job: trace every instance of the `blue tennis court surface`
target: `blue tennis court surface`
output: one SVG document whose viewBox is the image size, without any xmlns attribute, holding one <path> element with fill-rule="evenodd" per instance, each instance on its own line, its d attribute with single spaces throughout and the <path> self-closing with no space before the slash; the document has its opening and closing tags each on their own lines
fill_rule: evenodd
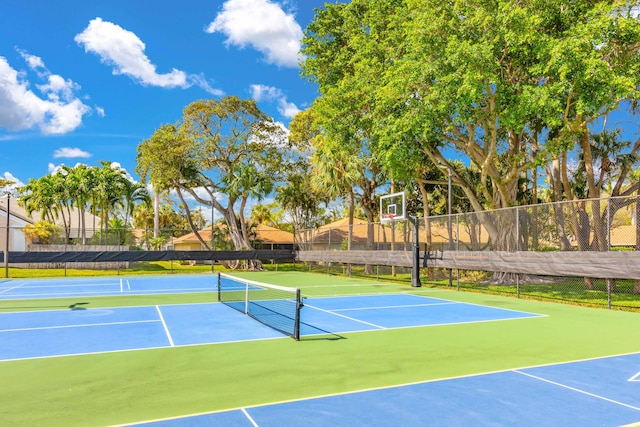
<svg viewBox="0 0 640 427">
<path fill-rule="evenodd" d="M 13 279 L 0 281 L 0 300 L 30 299 L 37 298 L 57 298 L 68 297 L 129 295 L 175 293 L 204 292 L 211 292 L 216 290 L 217 280 L 214 275 L 175 275 L 171 276 L 125 277 L 75 278 L 53 279 Z"/>
<path fill-rule="evenodd" d="M 514 370 L 406 385 L 233 410 L 134 425 L 155 427 L 200 426 L 218 425 L 247 427 L 316 426 L 320 427 L 341 426 L 431 426 L 437 427 L 466 426 L 482 427 L 486 426 L 605 427 L 625 426 L 640 422 L 640 380 L 636 380 L 640 370 L 640 353 L 556 365 Z"/>
<path fill-rule="evenodd" d="M 326 333 L 341 333 L 371 330 L 462 323 L 492 321 L 533 317 L 540 316 L 536 314 L 477 305 L 411 294 L 340 297 L 305 299 L 305 306 L 302 311 L 301 335 L 312 335 Z"/>
<path fill-rule="evenodd" d="M 282 334 L 222 304 L 213 303 L 91 309 L 78 303 L 65 310 L 0 313 L 0 361 L 31 358 L 192 345 L 263 339 L 283 338 Z M 459 323 L 516 319 L 539 316 L 535 314 L 406 294 L 306 299 L 301 314 L 301 337 L 307 336 Z"/>
</svg>

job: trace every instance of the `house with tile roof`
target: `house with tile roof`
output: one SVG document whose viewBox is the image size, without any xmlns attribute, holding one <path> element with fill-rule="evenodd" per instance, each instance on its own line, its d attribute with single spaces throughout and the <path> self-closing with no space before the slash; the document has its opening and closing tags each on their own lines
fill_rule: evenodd
<svg viewBox="0 0 640 427">
<path fill-rule="evenodd" d="M 269 226 L 265 224 L 257 224 L 253 229 L 254 238 L 252 240 L 254 250 L 255 249 L 277 250 L 278 249 L 292 249 L 294 246 L 294 235 L 292 233 Z M 171 242 L 174 250 L 207 250 L 193 232 L 174 239 Z M 212 241 L 211 230 L 211 226 L 199 231 L 199 235 L 207 243 Z M 220 224 L 216 224 L 216 229 L 220 229 L 226 226 Z M 225 232 L 221 229 L 220 232 Z"/>
</svg>

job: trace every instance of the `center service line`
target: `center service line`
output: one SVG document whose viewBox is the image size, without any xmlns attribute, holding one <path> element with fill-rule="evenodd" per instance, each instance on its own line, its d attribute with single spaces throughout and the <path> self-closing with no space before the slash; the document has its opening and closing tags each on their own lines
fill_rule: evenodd
<svg viewBox="0 0 640 427">
<path fill-rule="evenodd" d="M 0 291 L 0 294 L 11 291 L 11 290 L 19 288 L 28 284 L 28 282 L 24 282 L 19 285 L 12 287 L 6 289 L 2 291 Z"/>
<path fill-rule="evenodd" d="M 172 338 L 169 331 L 161 312 L 160 307 L 156 304 L 156 308 L 161 321 L 167 337 L 171 347 L 175 346 Z"/>
<path fill-rule="evenodd" d="M 254 427 L 259 427 L 259 426 L 255 421 L 248 413 L 245 409 L 246 408 L 241 408 L 241 410 L 247 419 L 251 422 Z"/>
</svg>

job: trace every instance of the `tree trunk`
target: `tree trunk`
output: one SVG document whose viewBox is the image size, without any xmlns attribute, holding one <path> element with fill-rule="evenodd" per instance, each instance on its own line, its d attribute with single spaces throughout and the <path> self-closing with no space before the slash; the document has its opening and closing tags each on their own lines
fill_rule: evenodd
<svg viewBox="0 0 640 427">
<path fill-rule="evenodd" d="M 207 250 L 211 250 L 210 246 L 205 241 L 201 236 L 199 232 L 195 227 L 192 220 L 191 215 L 190 209 L 188 205 L 185 201 L 179 187 L 174 187 L 181 201 L 186 213 L 188 223 L 191 230 L 194 234 L 198 240 Z M 212 234 L 213 232 L 213 223 L 212 225 Z"/>
</svg>

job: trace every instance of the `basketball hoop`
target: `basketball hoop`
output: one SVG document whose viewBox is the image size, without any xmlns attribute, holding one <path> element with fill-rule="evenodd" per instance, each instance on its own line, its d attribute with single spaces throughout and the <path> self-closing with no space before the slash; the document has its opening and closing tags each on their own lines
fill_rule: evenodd
<svg viewBox="0 0 640 427">
<path fill-rule="evenodd" d="M 380 219 L 381 223 L 388 223 L 392 222 L 392 221 L 396 215 L 395 215 L 392 213 L 383 213 L 380 215 Z"/>
</svg>

